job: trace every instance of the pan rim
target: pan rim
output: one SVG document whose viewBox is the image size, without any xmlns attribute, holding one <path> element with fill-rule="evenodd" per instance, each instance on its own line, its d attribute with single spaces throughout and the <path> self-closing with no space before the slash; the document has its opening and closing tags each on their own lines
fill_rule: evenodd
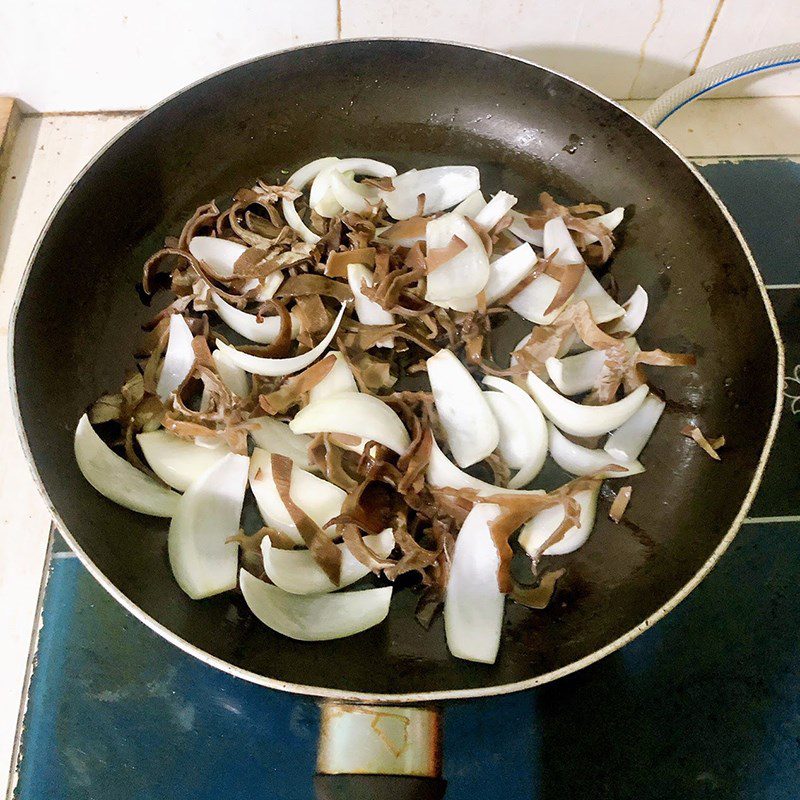
<svg viewBox="0 0 800 800">
<path fill-rule="evenodd" d="M 121 606 L 154 632 L 179 649 L 203 662 L 232 676 L 269 688 L 296 694 L 346 702 L 408 704 L 473 699 L 524 691 L 568 675 L 596 662 L 632 641 L 671 611 L 696 588 L 714 567 L 736 536 L 757 493 L 776 434 L 784 399 L 785 352 L 775 315 L 764 281 L 738 225 L 718 195 L 692 163 L 660 133 L 616 101 L 570 76 L 522 57 L 475 45 L 437 39 L 406 37 L 356 37 L 304 44 L 247 59 L 203 77 L 171 94 L 133 120 L 103 146 L 72 180 L 46 220 L 33 248 L 18 287 L 9 322 L 7 352 L 13 418 L 24 454 L 36 485 L 58 529 L 91 575 Z M 137 124 L 181 95 L 207 81 L 255 62 L 290 53 L 367 42 L 421 43 L 477 51 L 532 66 L 577 86 L 616 108 L 659 140 L 680 160 L 716 204 L 736 237 L 749 264 L 766 310 L 776 347 L 777 371 L 775 404 L 766 438 L 751 482 L 740 508 L 722 540 L 692 578 L 674 595 L 636 626 L 603 647 L 558 669 L 522 681 L 464 689 L 446 689 L 421 692 L 383 693 L 355 691 L 288 682 L 243 669 L 205 651 L 174 633 L 143 610 L 115 586 L 89 557 L 72 535 L 52 502 L 36 465 L 22 420 L 15 374 L 14 345 L 18 312 L 28 280 L 45 236 L 69 195 L 99 159 Z"/>
</svg>

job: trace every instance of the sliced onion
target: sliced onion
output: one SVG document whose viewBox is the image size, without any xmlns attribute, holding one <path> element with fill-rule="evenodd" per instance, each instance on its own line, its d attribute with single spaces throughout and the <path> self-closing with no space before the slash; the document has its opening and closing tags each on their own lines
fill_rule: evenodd
<svg viewBox="0 0 800 800">
<path fill-rule="evenodd" d="M 620 459 L 616 460 L 607 452 L 602 449 L 590 449 L 577 444 L 566 438 L 553 424 L 549 422 L 549 445 L 550 453 L 556 463 L 567 472 L 573 475 L 580 476 L 592 475 L 599 478 L 615 478 L 638 474 L 644 471 L 644 466 L 637 460 Z M 626 468 L 623 470 L 606 469 L 611 465 L 615 465 Z"/>
<path fill-rule="evenodd" d="M 523 390 L 510 381 L 492 376 L 488 376 L 483 379 L 484 384 L 498 391 L 484 393 L 497 419 L 500 431 L 499 450 L 501 455 L 511 467 L 519 471 L 509 482 L 509 488 L 516 489 L 527 485 L 540 473 L 546 457 L 548 444 L 547 426 L 544 416 L 532 398 Z"/>
<path fill-rule="evenodd" d="M 281 326 L 281 317 L 276 315 L 264 318 L 260 323 L 256 315 L 243 311 L 228 303 L 216 293 L 211 292 L 211 296 L 220 317 L 224 323 L 237 333 L 250 341 L 261 344 L 270 344 L 276 340 L 280 332 Z M 296 338 L 300 329 L 299 319 L 292 313 L 292 336 Z"/>
<path fill-rule="evenodd" d="M 447 585 L 444 608 L 445 629 L 448 649 L 453 656 L 466 660 L 490 664 L 495 662 L 500 643 L 505 599 L 498 586 L 499 556 L 489 528 L 490 524 L 500 513 L 499 506 L 481 503 L 475 505 L 466 518 L 457 538 Z"/>
<path fill-rule="evenodd" d="M 477 224 L 487 230 L 493 228 L 512 208 L 517 203 L 518 199 L 509 193 L 501 190 L 483 207 L 474 219 Z"/>
<path fill-rule="evenodd" d="M 609 333 L 625 332 L 632 336 L 637 331 L 643 322 L 647 312 L 649 300 L 647 293 L 641 286 L 637 286 L 631 296 L 622 306 L 625 312 L 623 316 L 617 320 L 607 329 Z"/>
<path fill-rule="evenodd" d="M 335 363 L 326 375 L 309 392 L 309 402 L 314 403 L 328 396 L 345 392 L 358 392 L 358 387 L 349 365 L 340 352 L 332 350 L 331 354 L 335 357 Z"/>
<path fill-rule="evenodd" d="M 173 313 L 170 318 L 168 343 L 156 391 L 162 402 L 166 402 L 170 396 L 183 382 L 189 374 L 194 366 L 195 356 L 192 344 L 193 335 L 182 315 Z"/>
<path fill-rule="evenodd" d="M 388 587 L 340 593 L 308 595 L 291 594 L 264 582 L 243 569 L 240 572 L 240 587 L 245 600 L 252 613 L 266 626 L 289 638 L 302 641 L 324 641 L 347 637 L 361 632 L 382 622 L 388 614 L 393 588 Z"/>
<path fill-rule="evenodd" d="M 593 218 L 589 221 L 594 224 L 598 223 L 602 225 L 610 231 L 612 231 L 623 221 L 624 215 L 624 207 L 617 207 L 611 211 L 599 216 Z M 582 243 L 585 246 L 599 241 L 595 234 L 581 233 Z"/>
<path fill-rule="evenodd" d="M 521 282 L 533 269 L 538 259 L 530 244 L 524 243 L 500 257 L 490 263 L 488 280 L 484 289 L 487 303 L 491 304 L 502 297 Z"/>
<path fill-rule="evenodd" d="M 229 453 L 195 480 L 181 498 L 171 522 L 168 537 L 168 553 L 173 575 L 181 588 L 191 599 L 201 599 L 235 588 L 238 564 L 238 547 L 236 543 L 225 541 L 238 533 L 247 479 L 249 459 L 245 456 Z"/>
<path fill-rule="evenodd" d="M 333 217 L 345 210 L 361 213 L 366 212 L 371 204 L 376 203 L 379 197 L 377 190 L 372 187 L 357 183 L 354 179 L 355 174 L 377 177 L 394 177 L 397 171 L 390 165 L 367 158 L 337 159 L 317 175 L 312 184 L 309 201 L 310 207 L 323 217 Z"/>
<path fill-rule="evenodd" d="M 576 395 L 590 390 L 595 386 L 602 372 L 606 357 L 606 352 L 602 350 L 591 350 L 561 359 L 553 357 L 547 359 L 545 365 L 550 379 L 561 393 L 567 395 Z M 636 340 L 632 337 L 625 340 L 626 345 L 631 352 L 635 352 L 639 348 Z"/>
<path fill-rule="evenodd" d="M 310 471 L 313 467 L 308 455 L 308 447 L 311 442 L 311 437 L 293 433 L 287 423 L 270 417 L 265 416 L 255 418 L 251 417 L 248 423 L 249 427 L 249 433 L 257 447 L 268 453 L 273 453 L 289 457 L 299 468 Z"/>
<path fill-rule="evenodd" d="M 345 310 L 344 302 L 333 324 L 324 339 L 317 345 L 306 353 L 292 357 L 284 358 L 269 358 L 250 355 L 218 340 L 218 348 L 225 353 L 230 362 L 250 373 L 265 376 L 285 376 L 301 371 L 321 357 L 335 336 Z"/>
<path fill-rule="evenodd" d="M 274 297 L 277 290 L 283 282 L 285 276 L 280 270 L 269 274 L 266 278 L 261 279 L 257 278 L 253 278 L 245 282 L 242 287 L 242 293 L 258 289 L 255 299 L 259 302 L 265 302 Z"/>
<path fill-rule="evenodd" d="M 322 217 L 330 218 L 342 212 L 342 208 L 334 194 L 332 186 L 332 175 L 337 164 L 333 164 L 320 172 L 311 183 L 309 194 L 309 207 Z"/>
<path fill-rule="evenodd" d="M 250 486 L 262 517 L 265 523 L 290 537 L 295 544 L 303 545 L 304 541 L 281 499 L 272 476 L 271 454 L 256 447 L 251 457 L 250 474 Z M 327 522 L 340 514 L 346 493 L 335 485 L 300 468 L 297 464 L 293 464 L 290 488 L 290 498 L 318 525 L 323 528 Z M 330 538 L 336 538 L 336 527 L 332 526 L 325 529 Z"/>
<path fill-rule="evenodd" d="M 223 383 L 236 395 L 240 397 L 247 397 L 250 392 L 250 384 L 248 376 L 246 372 L 238 366 L 232 363 L 224 352 L 216 349 L 212 354 L 218 373 Z"/>
<path fill-rule="evenodd" d="M 530 371 L 527 378 L 528 389 L 544 414 L 551 421 L 561 430 L 576 436 L 593 436 L 603 434 L 617 428 L 630 418 L 641 405 L 648 393 L 648 386 L 642 385 L 621 400 L 605 405 L 595 406 L 579 404 L 559 394 Z"/>
<path fill-rule="evenodd" d="M 369 201 L 373 194 L 366 191 L 369 187 L 363 187 L 351 177 L 333 169 L 330 176 L 332 193 L 340 207 L 346 211 L 361 214 L 367 213 L 373 204 Z M 374 197 L 377 201 L 377 190 L 374 190 Z"/>
<path fill-rule="evenodd" d="M 448 444 L 458 465 L 465 468 L 487 457 L 497 446 L 499 439 L 499 429 L 494 416 L 479 386 L 465 367 L 451 351 L 443 349 L 427 360 L 427 369 L 435 404 L 448 440 Z"/>
<path fill-rule="evenodd" d="M 574 498 L 580 507 L 579 526 L 570 528 L 561 540 L 547 548 L 543 554 L 548 556 L 563 555 L 578 550 L 588 539 L 594 525 L 601 481 L 597 481 L 592 487 L 575 493 Z M 565 517 L 565 510 L 560 504 L 541 511 L 524 525 L 519 535 L 519 544 L 533 557 L 537 557 L 539 549 L 555 531 Z"/>
<path fill-rule="evenodd" d="M 633 460 L 639 456 L 649 440 L 665 408 L 665 402 L 655 395 L 649 394 L 635 413 L 609 436 L 604 448 L 612 458 Z"/>
<path fill-rule="evenodd" d="M 428 222 L 426 230 L 427 251 L 446 247 L 455 235 L 466 244 L 466 248 L 427 276 L 427 283 L 425 299 L 437 305 L 444 305 L 453 298 L 473 297 L 483 290 L 489 277 L 489 261 L 483 243 L 478 235 L 462 215 L 451 212 Z"/>
<path fill-rule="evenodd" d="M 74 440 L 75 457 L 81 472 L 88 482 L 103 496 L 128 509 L 153 516 L 170 517 L 175 511 L 180 496 L 137 469 L 110 449 L 93 429 L 85 413 L 77 425 Z"/>
<path fill-rule="evenodd" d="M 320 172 L 339 160 L 335 157 L 324 157 L 308 163 L 292 174 L 285 184 L 299 190 L 303 190 Z M 322 238 L 312 231 L 302 220 L 295 207 L 295 202 L 286 198 L 282 198 L 282 211 L 287 224 L 300 235 L 303 240 L 311 244 L 316 244 Z"/>
<path fill-rule="evenodd" d="M 434 439 L 432 446 L 426 476 L 428 483 L 435 488 L 474 489 L 484 496 L 491 496 L 497 494 L 515 494 L 540 495 L 545 493 L 541 490 L 515 490 L 499 487 L 474 477 L 463 471 L 447 458 Z"/>
<path fill-rule="evenodd" d="M 470 194 L 453 209 L 454 213 L 458 213 L 465 217 L 474 219 L 479 212 L 486 206 L 486 201 L 482 192 L 478 189 Z"/>
<path fill-rule="evenodd" d="M 230 278 L 233 274 L 235 262 L 247 249 L 244 245 L 228 240 L 215 237 L 201 236 L 194 236 L 189 243 L 189 251 L 197 260 L 205 263 L 215 275 L 223 279 Z"/>
<path fill-rule="evenodd" d="M 508 304 L 510 308 L 525 319 L 540 325 L 551 324 L 561 309 L 554 310 L 545 316 L 545 312 L 555 297 L 560 285 L 559 281 L 549 275 L 544 274 L 537 277 L 513 298 Z"/>
<path fill-rule="evenodd" d="M 410 444 L 408 432 L 396 412 L 377 397 L 366 394 L 347 392 L 341 394 L 331 395 L 308 405 L 297 413 L 289 424 L 292 431 L 296 433 L 336 433 L 358 437 L 366 441 L 374 441 L 382 444 L 400 454 L 404 453 Z"/>
<path fill-rule="evenodd" d="M 397 220 L 407 219 L 418 214 L 418 198 L 421 194 L 425 195 L 423 214 L 427 215 L 441 211 L 456 205 L 480 188 L 480 177 L 478 169 L 473 166 L 445 166 L 419 170 L 413 169 L 394 178 L 393 183 L 393 191 L 381 191 L 380 195 L 386 204 L 389 214 Z"/>
<path fill-rule="evenodd" d="M 341 553 L 341 572 L 339 585 L 334 585 L 318 564 L 310 550 L 283 550 L 274 548 L 268 536 L 262 540 L 262 551 L 265 573 L 274 584 L 288 593 L 303 595 L 332 592 L 345 587 L 361 579 L 369 573 L 370 569 L 355 558 L 344 543 L 337 545 Z M 386 558 L 396 545 L 391 527 L 379 534 L 364 536 L 364 542 L 379 558 Z"/>
<path fill-rule="evenodd" d="M 542 248 L 544 243 L 543 234 L 543 229 L 532 229 L 526 221 L 524 215 L 518 212 L 511 210 L 512 222 L 509 229 L 514 235 L 526 242 L 538 247 Z"/>
<path fill-rule="evenodd" d="M 363 264 L 351 263 L 347 267 L 348 283 L 354 295 L 355 308 L 359 321 L 365 325 L 390 325 L 394 323 L 394 316 L 385 310 L 377 303 L 364 295 L 361 288 L 363 283 L 370 289 L 374 283 L 374 277 L 372 271 Z M 376 344 L 380 347 L 392 347 L 394 342 L 393 337 L 387 337 Z"/>
<path fill-rule="evenodd" d="M 186 491 L 192 482 L 213 465 L 224 458 L 231 450 L 223 444 L 218 442 L 214 447 L 199 446 L 193 441 L 183 439 L 166 430 L 157 430 L 138 434 L 137 439 L 148 464 L 161 480 L 181 492 Z"/>
</svg>

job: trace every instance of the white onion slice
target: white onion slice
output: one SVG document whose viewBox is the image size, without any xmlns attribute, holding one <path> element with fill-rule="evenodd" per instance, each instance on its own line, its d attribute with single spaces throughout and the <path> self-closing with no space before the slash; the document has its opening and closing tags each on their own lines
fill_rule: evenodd
<svg viewBox="0 0 800 800">
<path fill-rule="evenodd" d="M 426 475 L 429 484 L 437 488 L 473 489 L 483 496 L 490 496 L 498 494 L 540 495 L 544 494 L 543 490 L 522 490 L 499 487 L 474 477 L 458 468 L 441 450 L 434 439 Z"/>
<path fill-rule="evenodd" d="M 618 459 L 627 459 L 632 460 L 638 458 L 651 436 L 665 408 L 665 402 L 655 395 L 650 394 L 632 416 L 611 434 L 604 447 L 611 457 Z"/>
<path fill-rule="evenodd" d="M 318 174 L 339 160 L 335 157 L 324 157 L 315 160 L 305 165 L 292 174 L 286 182 L 286 185 L 302 191 Z M 315 244 L 322 238 L 312 231 L 302 220 L 295 207 L 294 201 L 282 198 L 282 211 L 287 224 L 300 235 L 303 240 L 311 244 Z"/>
<path fill-rule="evenodd" d="M 373 272 L 363 264 L 357 263 L 350 263 L 347 267 L 348 283 L 353 293 L 356 313 L 360 322 L 366 325 L 390 325 L 394 323 L 394 316 L 389 312 L 385 310 L 376 302 L 366 297 L 362 292 L 362 284 L 370 288 L 374 285 L 374 279 Z M 377 343 L 377 347 L 392 347 L 394 342 L 393 337 L 388 337 Z"/>
<path fill-rule="evenodd" d="M 340 207 L 346 211 L 362 214 L 366 213 L 374 203 L 369 201 L 373 197 L 377 201 L 377 189 L 372 193 L 365 191 L 368 187 L 363 187 L 351 177 L 334 169 L 330 174 L 331 189 L 336 200 Z"/>
<path fill-rule="evenodd" d="M 543 229 L 532 229 L 525 220 L 525 216 L 522 213 L 511 210 L 512 222 L 509 229 L 513 234 L 524 241 L 542 249 L 544 243 L 543 234 Z"/>
<path fill-rule="evenodd" d="M 250 392 L 250 385 L 248 376 L 246 372 L 238 366 L 232 363 L 224 352 L 216 349 L 212 354 L 218 373 L 223 383 L 235 394 L 240 397 L 247 397 Z"/>
<path fill-rule="evenodd" d="M 485 458 L 496 448 L 499 440 L 499 429 L 494 416 L 479 386 L 466 368 L 450 350 L 443 349 L 427 360 L 427 369 L 435 404 L 448 440 L 448 444 L 458 465 L 465 468 Z"/>
<path fill-rule="evenodd" d="M 423 214 L 427 215 L 453 207 L 480 188 L 480 174 L 475 166 L 445 166 L 419 170 L 413 169 L 393 179 L 394 191 L 381 191 L 380 195 L 386 204 L 389 214 L 398 221 L 417 215 L 419 194 L 425 194 Z"/>
<path fill-rule="evenodd" d="M 475 222 L 484 229 L 489 230 L 495 226 L 512 208 L 517 203 L 518 199 L 509 193 L 501 190 L 486 204 L 474 218 Z"/>
<path fill-rule="evenodd" d="M 192 482 L 210 467 L 225 457 L 231 450 L 221 442 L 212 447 L 198 446 L 194 441 L 183 439 L 165 429 L 137 434 L 137 439 L 148 464 L 161 480 L 181 492 L 186 491 Z"/>
<path fill-rule="evenodd" d="M 352 372 L 345 359 L 339 351 L 333 351 L 327 355 L 335 356 L 335 363 L 326 375 L 309 391 L 309 402 L 314 403 L 328 396 L 345 392 L 358 392 L 358 387 Z"/>
<path fill-rule="evenodd" d="M 389 587 L 330 594 L 302 595 L 288 593 L 277 587 L 263 582 L 242 568 L 240 572 L 240 587 L 245 600 L 252 613 L 266 626 L 292 639 L 303 641 L 324 641 L 347 637 L 361 632 L 382 622 L 388 614 L 393 589 Z"/>
<path fill-rule="evenodd" d="M 617 320 L 607 329 L 609 333 L 625 332 L 632 336 L 636 332 L 644 321 L 647 312 L 649 300 L 647 293 L 639 284 L 630 297 L 622 306 L 625 312 L 623 316 Z"/>
<path fill-rule="evenodd" d="M 314 469 L 308 455 L 308 446 L 311 441 L 311 437 L 293 433 L 287 423 L 267 416 L 252 418 L 248 421 L 250 426 L 249 433 L 257 447 L 266 452 L 278 454 L 288 457 L 300 468 L 304 470 L 310 470 Z"/>
<path fill-rule="evenodd" d="M 131 510 L 154 516 L 169 517 L 174 513 L 180 496 L 160 484 L 151 477 L 143 473 L 110 449 L 93 429 L 85 413 L 77 424 L 74 440 L 75 457 L 82 474 L 95 490 L 112 501 Z"/>
<path fill-rule="evenodd" d="M 498 586 L 499 556 L 488 525 L 500 514 L 499 506 L 488 504 L 476 504 L 465 519 L 457 538 L 449 575 L 444 604 L 444 621 L 448 649 L 453 656 L 466 660 L 490 664 L 495 662 L 500 643 L 505 599 Z"/>
<path fill-rule="evenodd" d="M 189 243 L 189 251 L 197 260 L 205 263 L 215 275 L 221 278 L 230 278 L 233 273 L 235 262 L 247 249 L 244 245 L 231 241 L 215 237 L 201 236 L 194 236 Z"/>
<path fill-rule="evenodd" d="M 428 222 L 426 229 L 426 238 L 428 251 L 446 247 L 455 235 L 466 244 L 466 248 L 427 276 L 427 282 L 425 299 L 437 305 L 444 305 L 453 298 L 475 297 L 485 286 L 489 276 L 489 260 L 481 239 L 462 215 L 451 212 Z"/>
<path fill-rule="evenodd" d="M 225 353 L 230 362 L 250 373 L 265 376 L 285 376 L 301 371 L 320 358 L 333 340 L 345 310 L 345 304 L 343 303 L 337 316 L 329 331 L 321 342 L 306 353 L 292 357 L 284 358 L 269 358 L 250 355 L 218 340 L 218 348 Z"/>
<path fill-rule="evenodd" d="M 624 207 L 617 207 L 611 211 L 599 216 L 590 219 L 589 221 L 593 223 L 597 223 L 601 224 L 611 232 L 623 221 L 624 215 Z M 598 238 L 592 234 L 581 233 L 582 243 L 585 246 L 597 242 Z"/>
<path fill-rule="evenodd" d="M 172 314 L 170 318 L 168 342 L 156 391 L 162 402 L 166 402 L 170 396 L 183 382 L 192 370 L 195 360 L 195 355 L 192 346 L 193 336 L 185 319 L 179 314 Z"/>
<path fill-rule="evenodd" d="M 259 302 L 264 302 L 274 297 L 277 290 L 283 282 L 285 275 L 280 271 L 269 274 L 265 279 L 253 278 L 245 282 L 242 287 L 242 293 L 258 289 L 255 299 Z"/>
<path fill-rule="evenodd" d="M 291 473 L 290 496 L 296 505 L 300 508 L 332 538 L 336 536 L 336 527 L 324 528 L 327 522 L 340 514 L 346 493 L 335 485 L 300 468 L 297 464 L 293 464 Z M 256 447 L 251 457 L 250 472 L 250 486 L 264 522 L 289 536 L 295 544 L 303 545 L 304 541 L 281 499 L 272 476 L 271 454 Z"/>
<path fill-rule="evenodd" d="M 168 537 L 168 554 L 173 574 L 181 589 L 192 599 L 201 599 L 235 588 L 238 564 L 238 544 L 225 541 L 238 532 L 247 480 L 249 458 L 245 456 L 229 453 L 195 480 L 181 498 L 171 522 Z"/>
<path fill-rule="evenodd" d="M 250 341 L 261 344 L 270 344 L 276 340 L 280 332 L 281 326 L 281 317 L 277 315 L 264 318 L 262 322 L 258 322 L 256 315 L 243 311 L 228 303 L 216 293 L 212 292 L 211 296 L 220 318 L 234 331 Z M 300 328 L 299 319 L 292 313 L 291 318 L 293 338 L 298 335 Z"/>
<path fill-rule="evenodd" d="M 453 213 L 458 213 L 465 217 L 474 219 L 479 212 L 486 206 L 486 201 L 482 192 L 478 189 L 470 194 L 453 209 Z"/>
<path fill-rule="evenodd" d="M 592 487 L 575 493 L 574 498 L 580 506 L 579 526 L 574 526 L 568 530 L 562 539 L 545 550 L 543 555 L 551 556 L 568 554 L 581 547 L 588 539 L 594 526 L 600 486 L 599 480 Z M 519 544 L 534 558 L 537 554 L 538 550 L 554 532 L 564 519 L 565 513 L 563 506 L 559 504 L 541 511 L 524 525 L 519 535 Z"/>
<path fill-rule="evenodd" d="M 292 431 L 296 433 L 335 433 L 355 436 L 367 441 L 371 440 L 382 444 L 400 454 L 404 453 L 411 442 L 408 433 L 397 413 L 377 397 L 366 394 L 348 392 L 340 394 L 328 396 L 301 409 L 289 424 Z"/>
<path fill-rule="evenodd" d="M 500 431 L 499 449 L 501 454 L 510 466 L 518 471 L 509 482 L 509 488 L 517 489 L 527 485 L 540 473 L 546 459 L 548 444 L 547 425 L 542 412 L 530 396 L 522 389 L 510 381 L 488 375 L 482 382 L 496 391 L 484 393 L 497 419 Z"/>
<path fill-rule="evenodd" d="M 561 430 L 576 436 L 593 436 L 603 434 L 617 428 L 630 418 L 641 405 L 649 391 L 646 385 L 639 386 L 631 393 L 622 399 L 606 405 L 592 406 L 579 404 L 559 394 L 530 371 L 527 378 L 528 389 L 544 414 L 551 421 Z"/>
<path fill-rule="evenodd" d="M 489 264 L 489 276 L 484 290 L 487 303 L 491 304 L 506 294 L 523 280 L 533 269 L 538 259 L 530 244 L 524 243 L 493 261 Z"/>
<path fill-rule="evenodd" d="M 283 550 L 272 547 L 269 537 L 265 537 L 262 542 L 262 552 L 265 572 L 268 578 L 277 586 L 288 593 L 303 595 L 332 592 L 345 587 L 361 579 L 369 573 L 371 569 L 358 562 L 344 543 L 336 545 L 341 553 L 341 568 L 339 585 L 334 585 L 318 564 L 310 550 Z M 366 535 L 363 540 L 379 557 L 384 558 L 390 554 L 395 545 L 392 529 L 388 528 L 378 535 Z"/>
<path fill-rule="evenodd" d="M 553 357 L 547 359 L 545 364 L 549 377 L 558 390 L 565 395 L 575 395 L 591 390 L 596 384 L 603 369 L 606 357 L 606 352 L 602 350 L 590 350 L 560 359 Z M 625 340 L 625 344 L 632 353 L 638 349 L 638 345 L 635 339 L 631 337 Z"/>
<path fill-rule="evenodd" d="M 615 478 L 638 474 L 644 471 L 644 466 L 637 460 L 620 459 L 616 460 L 607 452 L 603 449 L 590 449 L 577 444 L 566 438 L 553 424 L 549 422 L 549 447 L 551 456 L 558 465 L 568 473 L 578 476 L 593 475 L 599 478 Z M 624 471 L 605 469 L 611 465 L 626 467 Z"/>
</svg>

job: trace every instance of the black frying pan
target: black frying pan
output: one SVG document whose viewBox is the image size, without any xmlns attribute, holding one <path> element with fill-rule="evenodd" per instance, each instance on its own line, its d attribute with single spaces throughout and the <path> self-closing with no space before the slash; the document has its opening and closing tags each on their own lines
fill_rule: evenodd
<svg viewBox="0 0 800 800">
<path fill-rule="evenodd" d="M 177 645 L 218 667 L 267 686 L 320 696 L 398 703 L 512 691 L 545 682 L 592 662 L 633 638 L 672 608 L 707 573 L 733 538 L 757 487 L 779 411 L 782 352 L 764 287 L 734 222 L 695 170 L 664 140 L 620 107 L 573 81 L 529 62 L 469 47 L 422 41 L 340 41 L 273 54 L 220 73 L 180 93 L 142 117 L 99 155 L 62 199 L 35 250 L 17 308 L 13 339 L 14 380 L 26 445 L 60 528 L 94 575 L 134 614 Z M 697 368 L 653 371 L 654 383 L 666 393 L 668 409 L 645 455 L 647 472 L 632 479 L 634 498 L 622 526 L 611 524 L 602 508 L 589 543 L 562 561 L 568 569 L 553 604 L 543 613 L 508 604 L 502 647 L 494 667 L 449 658 L 440 621 L 426 634 L 414 619 L 416 596 L 410 588 L 397 592 L 387 622 L 348 640 L 316 644 L 293 642 L 256 623 L 233 594 L 194 603 L 183 594 L 169 573 L 165 522 L 124 510 L 98 495 L 81 477 L 71 454 L 73 429 L 87 403 L 120 383 L 140 323 L 151 315 L 134 291 L 144 259 L 203 201 L 226 198 L 257 175 L 278 183 L 295 167 L 323 154 L 373 156 L 402 168 L 448 163 L 477 164 L 486 190 L 508 189 L 530 206 L 542 189 L 564 199 L 626 206 L 623 241 L 611 267 L 624 298 L 640 283 L 650 295 L 651 309 L 639 338 L 642 346 L 697 353 Z M 721 463 L 714 463 L 678 431 L 689 421 L 729 439 Z M 531 327 L 506 331 L 509 345 Z"/>
</svg>

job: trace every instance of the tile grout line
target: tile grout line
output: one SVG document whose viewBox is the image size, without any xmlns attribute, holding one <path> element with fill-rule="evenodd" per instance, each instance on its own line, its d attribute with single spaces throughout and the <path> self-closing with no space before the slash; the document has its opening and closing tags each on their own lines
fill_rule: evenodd
<svg viewBox="0 0 800 800">
<path fill-rule="evenodd" d="M 766 290 L 773 290 L 800 289 L 800 283 L 788 283 L 786 284 L 766 284 Z"/>
<path fill-rule="evenodd" d="M 759 524 L 782 523 L 800 522 L 800 515 L 786 515 L 784 516 L 749 517 L 746 517 L 742 524 Z"/>
<path fill-rule="evenodd" d="M 704 54 L 713 32 L 724 4 L 725 0 L 718 0 L 718 2 L 700 46 L 696 57 L 690 72 L 690 76 L 695 75 Z"/>
</svg>

